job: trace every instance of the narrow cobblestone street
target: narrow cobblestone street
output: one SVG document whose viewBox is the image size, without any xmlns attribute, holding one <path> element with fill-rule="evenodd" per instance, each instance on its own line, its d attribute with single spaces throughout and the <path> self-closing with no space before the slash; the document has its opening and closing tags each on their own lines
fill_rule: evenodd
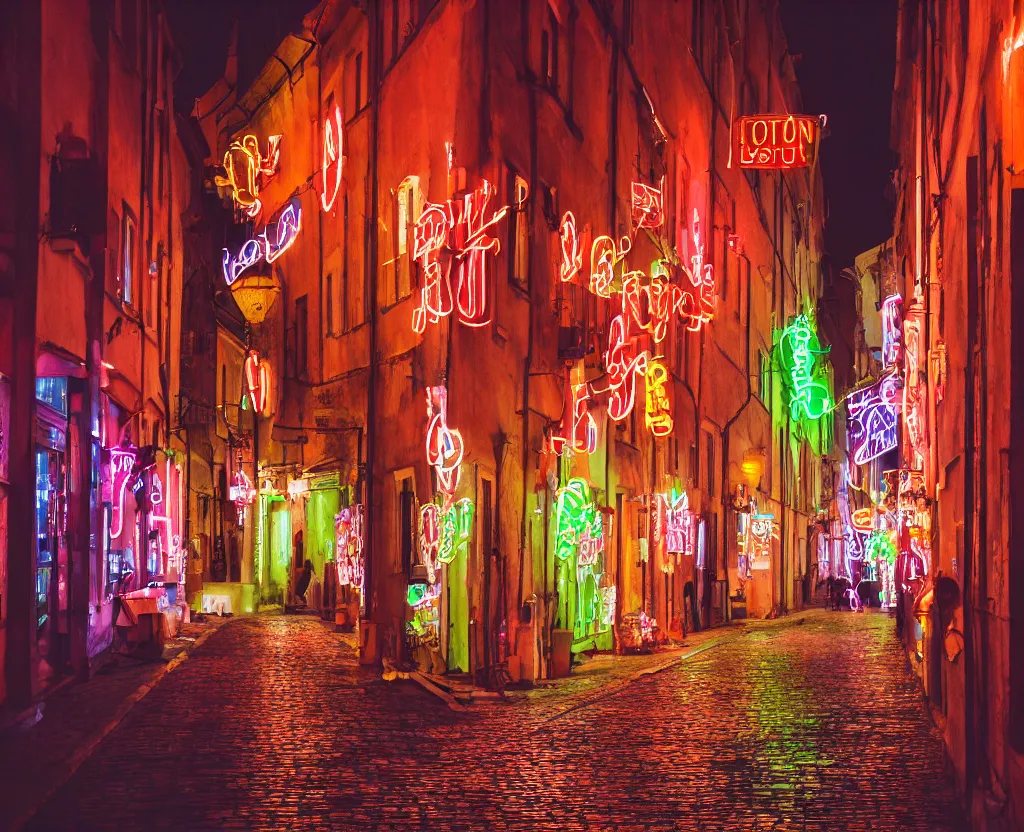
<svg viewBox="0 0 1024 832">
<path fill-rule="evenodd" d="M 731 628 L 707 643 L 710 647 L 676 665 L 600 696 L 573 689 L 454 713 L 410 683 L 385 684 L 358 668 L 349 648 L 312 618 L 260 616 L 234 622 L 213 636 L 139 703 L 26 827 L 38 830 L 156 829 L 693 830 L 960 830 L 962 826 L 942 770 L 940 742 L 930 725 L 919 693 L 904 670 L 891 619 L 880 615 L 818 613 L 777 624 Z"/>
</svg>

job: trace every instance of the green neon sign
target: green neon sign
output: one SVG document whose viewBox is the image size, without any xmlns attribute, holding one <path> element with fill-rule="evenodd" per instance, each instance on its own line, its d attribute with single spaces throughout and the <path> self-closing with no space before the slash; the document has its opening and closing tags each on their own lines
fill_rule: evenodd
<svg viewBox="0 0 1024 832">
<path fill-rule="evenodd" d="M 815 329 L 806 315 L 801 315 L 795 317 L 782 333 L 777 345 L 779 365 L 784 372 L 784 383 L 788 394 L 790 417 L 795 421 L 802 419 L 817 420 L 829 412 L 833 403 L 829 384 L 821 365 L 820 356 L 827 354 L 827 350 L 823 349 Z"/>
<path fill-rule="evenodd" d="M 578 562 L 580 566 L 596 563 L 598 556 L 604 545 L 602 520 L 593 500 L 589 484 L 581 478 L 572 478 L 563 488 L 558 491 L 556 509 L 556 531 L 555 554 L 558 559 L 564 561 L 570 559 L 579 546 Z"/>
<path fill-rule="evenodd" d="M 866 542 L 867 558 L 880 564 L 884 561 L 891 565 L 895 563 L 898 552 L 890 532 L 879 530 L 871 532 Z"/>
</svg>

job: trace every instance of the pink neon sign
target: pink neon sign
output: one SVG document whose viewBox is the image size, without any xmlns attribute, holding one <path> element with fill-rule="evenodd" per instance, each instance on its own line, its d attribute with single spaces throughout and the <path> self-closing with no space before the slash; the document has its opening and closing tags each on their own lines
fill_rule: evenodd
<svg viewBox="0 0 1024 832">
<path fill-rule="evenodd" d="M 112 485 L 111 529 L 110 534 L 112 539 L 117 538 L 121 535 L 123 529 L 125 496 L 134 475 L 138 449 L 133 447 L 119 447 L 110 450 L 110 470 Z"/>
</svg>

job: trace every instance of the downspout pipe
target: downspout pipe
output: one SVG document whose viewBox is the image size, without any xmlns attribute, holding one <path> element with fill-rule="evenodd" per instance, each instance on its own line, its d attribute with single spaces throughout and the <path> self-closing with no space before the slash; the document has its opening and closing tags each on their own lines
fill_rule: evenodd
<svg viewBox="0 0 1024 832">
<path fill-rule="evenodd" d="M 725 527 L 725 518 L 729 509 L 729 496 L 726 486 L 728 478 L 730 430 L 734 424 L 745 411 L 753 396 L 750 361 L 751 345 L 750 329 L 751 323 L 751 269 L 747 268 L 746 310 L 746 374 L 747 394 L 742 404 L 733 415 L 725 424 L 722 431 L 723 450 L 722 455 L 722 480 L 723 534 Z M 727 547 L 723 547 L 725 551 L 726 561 L 725 567 L 726 581 L 726 603 L 724 613 L 728 608 L 728 599 L 731 593 Z M 742 255 L 745 260 L 749 261 L 746 255 Z M 729 620 L 727 614 L 724 619 Z"/>
<path fill-rule="evenodd" d="M 383 549 L 376 523 L 376 510 L 383 505 L 376 495 L 376 444 L 378 425 L 376 390 L 380 365 L 378 351 L 378 298 L 377 263 L 378 258 L 377 225 L 379 212 L 378 173 L 378 152 L 380 123 L 379 106 L 381 89 L 378 4 L 369 6 L 369 53 L 370 87 L 373 93 L 373 100 L 370 106 L 370 134 L 368 142 L 368 175 L 366 181 L 370 211 L 364 226 L 366 275 L 368 280 L 369 324 L 369 368 L 367 384 L 366 465 L 365 481 L 366 485 L 364 520 L 364 537 L 368 544 L 364 561 L 364 609 L 367 622 L 375 621 L 376 606 L 375 561 Z M 379 663 L 376 647 L 381 642 L 378 637 L 376 644 L 368 644 L 370 655 Z M 370 658 L 361 652 L 361 662 Z"/>
</svg>

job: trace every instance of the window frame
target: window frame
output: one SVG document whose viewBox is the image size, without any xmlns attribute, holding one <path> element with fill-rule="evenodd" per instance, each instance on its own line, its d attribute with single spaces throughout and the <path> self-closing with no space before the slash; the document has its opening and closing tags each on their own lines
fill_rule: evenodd
<svg viewBox="0 0 1024 832">
<path fill-rule="evenodd" d="M 136 294 L 139 252 L 138 238 L 138 222 L 136 216 L 127 203 L 123 203 L 120 233 L 120 261 L 118 273 L 118 296 L 121 304 L 134 310 L 138 310 Z M 131 231 L 131 252 L 128 251 L 129 233 Z"/>
</svg>

